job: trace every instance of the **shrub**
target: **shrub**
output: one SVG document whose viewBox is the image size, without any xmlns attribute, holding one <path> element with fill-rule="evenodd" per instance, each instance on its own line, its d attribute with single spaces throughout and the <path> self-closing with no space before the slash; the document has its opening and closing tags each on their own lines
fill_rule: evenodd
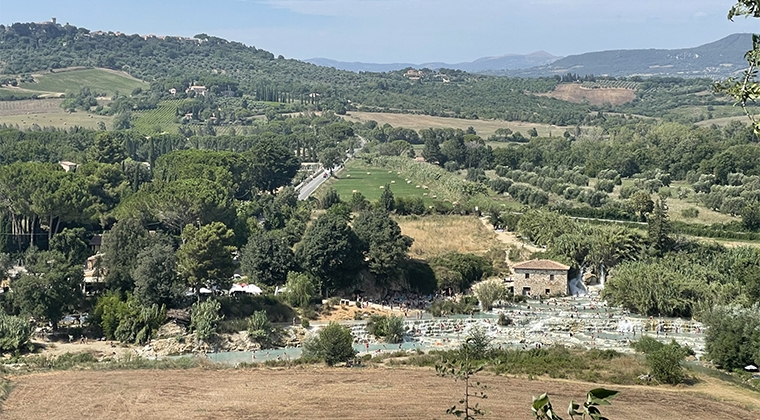
<svg viewBox="0 0 760 420">
<path fill-rule="evenodd" d="M 241 296 L 224 296 L 217 298 L 221 305 L 221 313 L 225 319 L 246 319 L 251 316 L 255 311 L 264 310 L 268 313 L 268 318 L 273 322 L 289 322 L 296 316 L 296 312 L 289 306 L 284 303 L 277 297 L 270 295 L 262 295 L 258 296 L 246 295 Z"/>
<path fill-rule="evenodd" d="M 309 305 L 316 292 L 313 280 L 308 274 L 304 273 L 289 272 L 287 275 L 286 291 L 285 295 L 288 302 L 295 307 L 304 308 Z"/>
<path fill-rule="evenodd" d="M 435 301 L 430 307 L 429 312 L 435 317 L 439 317 L 445 314 L 469 314 L 473 312 L 474 308 L 477 303 L 477 299 L 473 300 L 465 298 L 460 299 L 460 301 L 442 300 Z"/>
<path fill-rule="evenodd" d="M 460 349 L 460 353 L 467 356 L 471 359 L 482 360 L 487 357 L 491 347 L 492 338 L 487 335 L 486 330 L 482 327 L 478 326 L 472 328 L 465 340 Z"/>
<path fill-rule="evenodd" d="M 309 335 L 303 342 L 303 355 L 305 358 L 322 359 L 328 366 L 347 361 L 354 357 L 356 353 L 353 347 L 353 338 L 349 329 L 338 324 L 332 322 L 316 334 Z"/>
<path fill-rule="evenodd" d="M 499 194 L 502 194 L 508 191 L 508 190 L 512 185 L 513 182 L 511 180 L 502 178 L 497 178 L 489 181 L 489 187 Z"/>
<path fill-rule="evenodd" d="M 248 319 L 224 319 L 219 322 L 217 333 L 225 334 L 232 334 L 247 330 L 248 326 Z"/>
<path fill-rule="evenodd" d="M 0 353 L 5 352 L 14 352 L 30 349 L 29 339 L 31 335 L 31 327 L 29 323 L 21 318 L 7 315 L 0 309 Z"/>
<path fill-rule="evenodd" d="M 367 325 L 367 329 L 370 334 L 383 338 L 386 343 L 399 343 L 403 341 L 404 333 L 405 333 L 404 328 L 403 318 L 393 315 L 388 316 L 384 315 L 372 315 Z"/>
<path fill-rule="evenodd" d="M 108 294 L 98 298 L 93 314 L 94 322 L 100 326 L 106 338 L 113 341 L 115 338 L 114 334 L 119 325 L 121 319 L 125 317 L 128 310 L 127 303 L 119 299 L 118 295 L 112 294 Z"/>
<path fill-rule="evenodd" d="M 646 359 L 649 366 L 651 375 L 660 382 L 675 385 L 681 383 L 684 377 L 683 369 L 680 365 L 680 361 L 684 358 L 686 351 L 674 342 L 663 346 L 659 349 L 647 354 Z"/>
<path fill-rule="evenodd" d="M 645 354 L 650 354 L 661 349 L 666 345 L 660 342 L 655 339 L 648 336 L 643 336 L 640 340 L 631 343 L 631 346 L 638 352 Z"/>
<path fill-rule="evenodd" d="M 444 164 L 444 168 L 446 171 L 453 172 L 457 171 L 459 168 L 459 166 L 457 162 L 453 161 L 449 161 Z"/>
<path fill-rule="evenodd" d="M 105 295 L 98 299 L 93 315 L 93 322 L 101 327 L 106 337 L 111 340 L 115 339 L 122 342 L 131 342 L 142 344 L 148 341 L 154 333 L 166 320 L 166 308 L 155 304 L 148 306 L 141 306 L 134 296 L 128 294 L 127 301 L 121 301 L 117 295 Z"/>
<path fill-rule="evenodd" d="M 513 320 L 503 313 L 500 313 L 499 316 L 497 323 L 500 326 L 508 326 L 513 325 Z"/>
<path fill-rule="evenodd" d="M 224 318 L 219 313 L 221 306 L 220 302 L 210 299 L 203 302 L 197 302 L 192 306 L 191 315 L 191 327 L 195 332 L 197 338 L 201 340 L 206 340 L 216 333 L 219 321 Z"/>
<path fill-rule="evenodd" d="M 261 343 L 267 343 L 273 331 L 272 325 L 268 319 L 266 312 L 262 310 L 263 311 L 257 311 L 248 318 L 248 327 L 247 329 L 249 337 Z"/>
<path fill-rule="evenodd" d="M 708 312 L 702 314 L 703 321 L 708 328 L 705 340 L 705 345 L 708 356 L 713 363 L 719 367 L 727 370 L 740 369 L 749 364 L 753 364 L 760 360 L 760 304 L 755 303 L 750 309 L 737 306 L 721 306 L 713 308 Z"/>
<path fill-rule="evenodd" d="M 310 327 L 310 323 L 308 319 L 306 318 L 302 318 L 301 321 L 301 326 L 306 329 L 307 329 Z"/>
<path fill-rule="evenodd" d="M 473 286 L 473 291 L 480 303 L 482 309 L 486 311 L 492 310 L 494 302 L 502 299 L 506 296 L 507 292 L 506 286 L 504 284 L 500 279 L 492 279 L 490 280 L 486 280 Z"/>
<path fill-rule="evenodd" d="M 699 215 L 699 211 L 697 208 L 691 207 L 689 208 L 684 209 L 681 211 L 681 215 L 685 218 L 697 218 Z"/>
<path fill-rule="evenodd" d="M 483 257 L 472 254 L 451 253 L 443 256 L 437 257 L 432 260 L 430 264 L 436 274 L 438 282 L 439 288 L 443 288 L 452 287 L 458 291 L 468 289 L 472 283 L 477 282 L 485 276 L 492 274 L 493 268 L 490 262 Z"/>
<path fill-rule="evenodd" d="M 313 306 L 309 306 L 305 308 L 303 308 L 301 312 L 303 317 L 309 319 L 316 319 L 317 315 L 317 314 Z"/>
<path fill-rule="evenodd" d="M 597 189 L 595 190 L 602 191 L 607 193 L 611 193 L 614 189 L 615 183 L 613 180 L 609 180 L 603 179 L 605 180 L 599 180 L 596 184 L 595 188 Z"/>
<path fill-rule="evenodd" d="M 53 363 L 53 368 L 55 369 L 66 370 L 78 365 L 97 363 L 98 361 L 93 354 L 85 352 L 80 353 L 64 353 L 57 357 Z"/>
<path fill-rule="evenodd" d="M 621 199 L 629 199 L 633 194 L 639 190 L 640 189 L 632 185 L 626 185 L 621 187 L 619 194 Z"/>
<path fill-rule="evenodd" d="M 332 207 L 332 206 L 341 202 L 340 197 L 337 192 L 334 188 L 329 188 L 326 192 L 322 200 L 322 209 L 328 209 Z"/>
<path fill-rule="evenodd" d="M 423 199 L 420 197 L 395 197 L 395 204 L 394 204 L 396 213 L 400 215 L 424 215 L 427 210 L 424 203 Z"/>
</svg>

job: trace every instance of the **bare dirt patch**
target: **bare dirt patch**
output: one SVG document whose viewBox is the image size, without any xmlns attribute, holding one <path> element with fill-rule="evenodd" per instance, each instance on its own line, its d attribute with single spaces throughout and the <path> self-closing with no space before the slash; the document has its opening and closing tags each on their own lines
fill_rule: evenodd
<svg viewBox="0 0 760 420">
<path fill-rule="evenodd" d="M 607 104 L 618 105 L 627 103 L 635 99 L 635 90 L 620 88 L 587 88 L 575 83 L 570 83 L 566 84 L 560 84 L 551 92 L 539 96 L 547 96 L 566 101 L 576 103 L 581 103 L 585 101 L 592 105 L 600 105 Z"/>
<path fill-rule="evenodd" d="M 398 312 L 379 308 L 374 306 L 360 309 L 354 305 L 336 305 L 331 307 L 329 311 L 322 310 L 314 321 L 320 322 L 337 321 L 343 321 L 354 320 L 357 312 L 362 314 L 367 313 L 371 315 L 398 315 Z"/>
<path fill-rule="evenodd" d="M 446 378 L 437 377 L 432 369 L 397 369 L 381 368 L 349 369 L 305 367 L 289 369 L 152 371 L 73 371 L 38 374 L 12 378 L 15 386 L 4 406 L 3 419 L 54 419 L 238 419 L 261 418 L 317 419 L 373 419 L 384 418 L 413 419 L 448 418 L 444 410 L 460 398 L 462 384 Z M 622 391 L 611 406 L 603 407 L 604 414 L 616 420 L 648 419 L 653 420 L 760 419 L 760 413 L 737 407 L 733 403 L 711 400 L 701 393 L 684 388 L 611 386 Z M 571 399 L 583 399 L 586 391 L 599 385 L 579 382 L 517 379 L 483 374 L 478 378 L 489 386 L 487 399 L 480 404 L 488 410 L 491 418 L 530 419 L 531 397 L 548 391 L 555 407 L 563 411 Z"/>
</svg>

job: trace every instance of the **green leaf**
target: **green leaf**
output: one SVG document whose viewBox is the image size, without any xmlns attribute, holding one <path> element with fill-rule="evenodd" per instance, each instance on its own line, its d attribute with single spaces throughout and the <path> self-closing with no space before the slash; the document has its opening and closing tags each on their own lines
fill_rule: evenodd
<svg viewBox="0 0 760 420">
<path fill-rule="evenodd" d="M 583 415 L 583 412 L 576 411 L 580 408 L 580 405 L 574 403 L 574 400 L 571 400 L 571 402 L 568 408 L 568 413 L 571 417 L 577 415 Z"/>
<path fill-rule="evenodd" d="M 532 406 L 534 411 L 538 411 L 539 410 L 549 403 L 549 399 L 548 395 L 545 393 L 538 397 L 534 397 Z"/>
<path fill-rule="evenodd" d="M 597 388 L 589 391 L 587 397 L 587 404 L 608 405 L 610 404 L 609 399 L 613 398 L 620 392 L 615 390 L 610 390 L 602 388 Z"/>
</svg>

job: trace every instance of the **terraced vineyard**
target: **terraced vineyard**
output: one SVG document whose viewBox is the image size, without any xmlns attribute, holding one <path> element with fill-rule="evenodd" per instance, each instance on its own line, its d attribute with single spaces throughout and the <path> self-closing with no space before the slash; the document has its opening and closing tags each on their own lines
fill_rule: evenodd
<svg viewBox="0 0 760 420">
<path fill-rule="evenodd" d="M 614 88 L 629 89 L 636 90 L 640 85 L 640 83 L 631 81 L 613 80 L 598 80 L 596 81 L 585 81 L 580 85 L 584 88 L 593 89 L 598 88 Z"/>
<path fill-rule="evenodd" d="M 175 122 L 177 108 L 181 100 L 172 100 L 168 101 L 161 101 L 156 109 L 135 113 L 133 123 L 134 128 L 143 133 L 148 134 L 160 132 L 176 132 L 176 128 L 180 125 Z"/>
</svg>

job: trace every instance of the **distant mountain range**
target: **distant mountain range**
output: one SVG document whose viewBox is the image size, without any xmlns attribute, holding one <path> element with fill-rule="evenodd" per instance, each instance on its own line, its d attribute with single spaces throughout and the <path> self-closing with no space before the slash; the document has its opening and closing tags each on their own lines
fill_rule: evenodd
<svg viewBox="0 0 760 420">
<path fill-rule="evenodd" d="M 588 53 L 564 57 L 546 65 L 523 69 L 498 71 L 488 73 L 512 76 L 533 77 L 560 75 L 570 72 L 582 75 L 633 76 L 667 76 L 723 78 L 736 74 L 748 67 L 743 55 L 752 48 L 751 34 L 734 34 L 714 42 L 691 48 L 667 50 L 659 49 L 615 50 Z"/>
<path fill-rule="evenodd" d="M 460 70 L 475 73 L 479 73 L 508 70 L 513 70 L 545 65 L 553 62 L 560 58 L 544 51 L 539 51 L 524 55 L 516 54 L 508 54 L 496 57 L 483 57 L 471 62 L 453 63 L 433 62 L 420 64 L 406 63 L 391 63 L 387 64 L 337 61 L 325 58 L 314 58 L 302 60 L 316 65 L 357 72 L 384 72 L 401 70 L 409 67 L 419 69 L 423 68 L 436 69 L 444 68 Z"/>
<path fill-rule="evenodd" d="M 405 63 L 378 64 L 374 63 L 344 62 L 321 58 L 303 60 L 318 65 L 356 72 L 383 72 L 399 70 L 411 67 L 418 69 L 423 68 L 438 69 L 443 68 L 456 69 L 474 73 L 526 77 L 537 77 L 559 75 L 573 73 L 581 75 L 614 76 L 663 76 L 725 78 L 738 73 L 746 68 L 745 53 L 752 48 L 751 34 L 744 33 L 731 35 L 717 41 L 692 48 L 676 49 L 645 49 L 600 51 L 568 56 L 563 58 L 557 57 L 544 51 L 540 51 L 525 55 L 509 54 L 497 57 L 486 57 L 470 62 L 452 64 L 437 62 L 419 64 Z"/>
</svg>

